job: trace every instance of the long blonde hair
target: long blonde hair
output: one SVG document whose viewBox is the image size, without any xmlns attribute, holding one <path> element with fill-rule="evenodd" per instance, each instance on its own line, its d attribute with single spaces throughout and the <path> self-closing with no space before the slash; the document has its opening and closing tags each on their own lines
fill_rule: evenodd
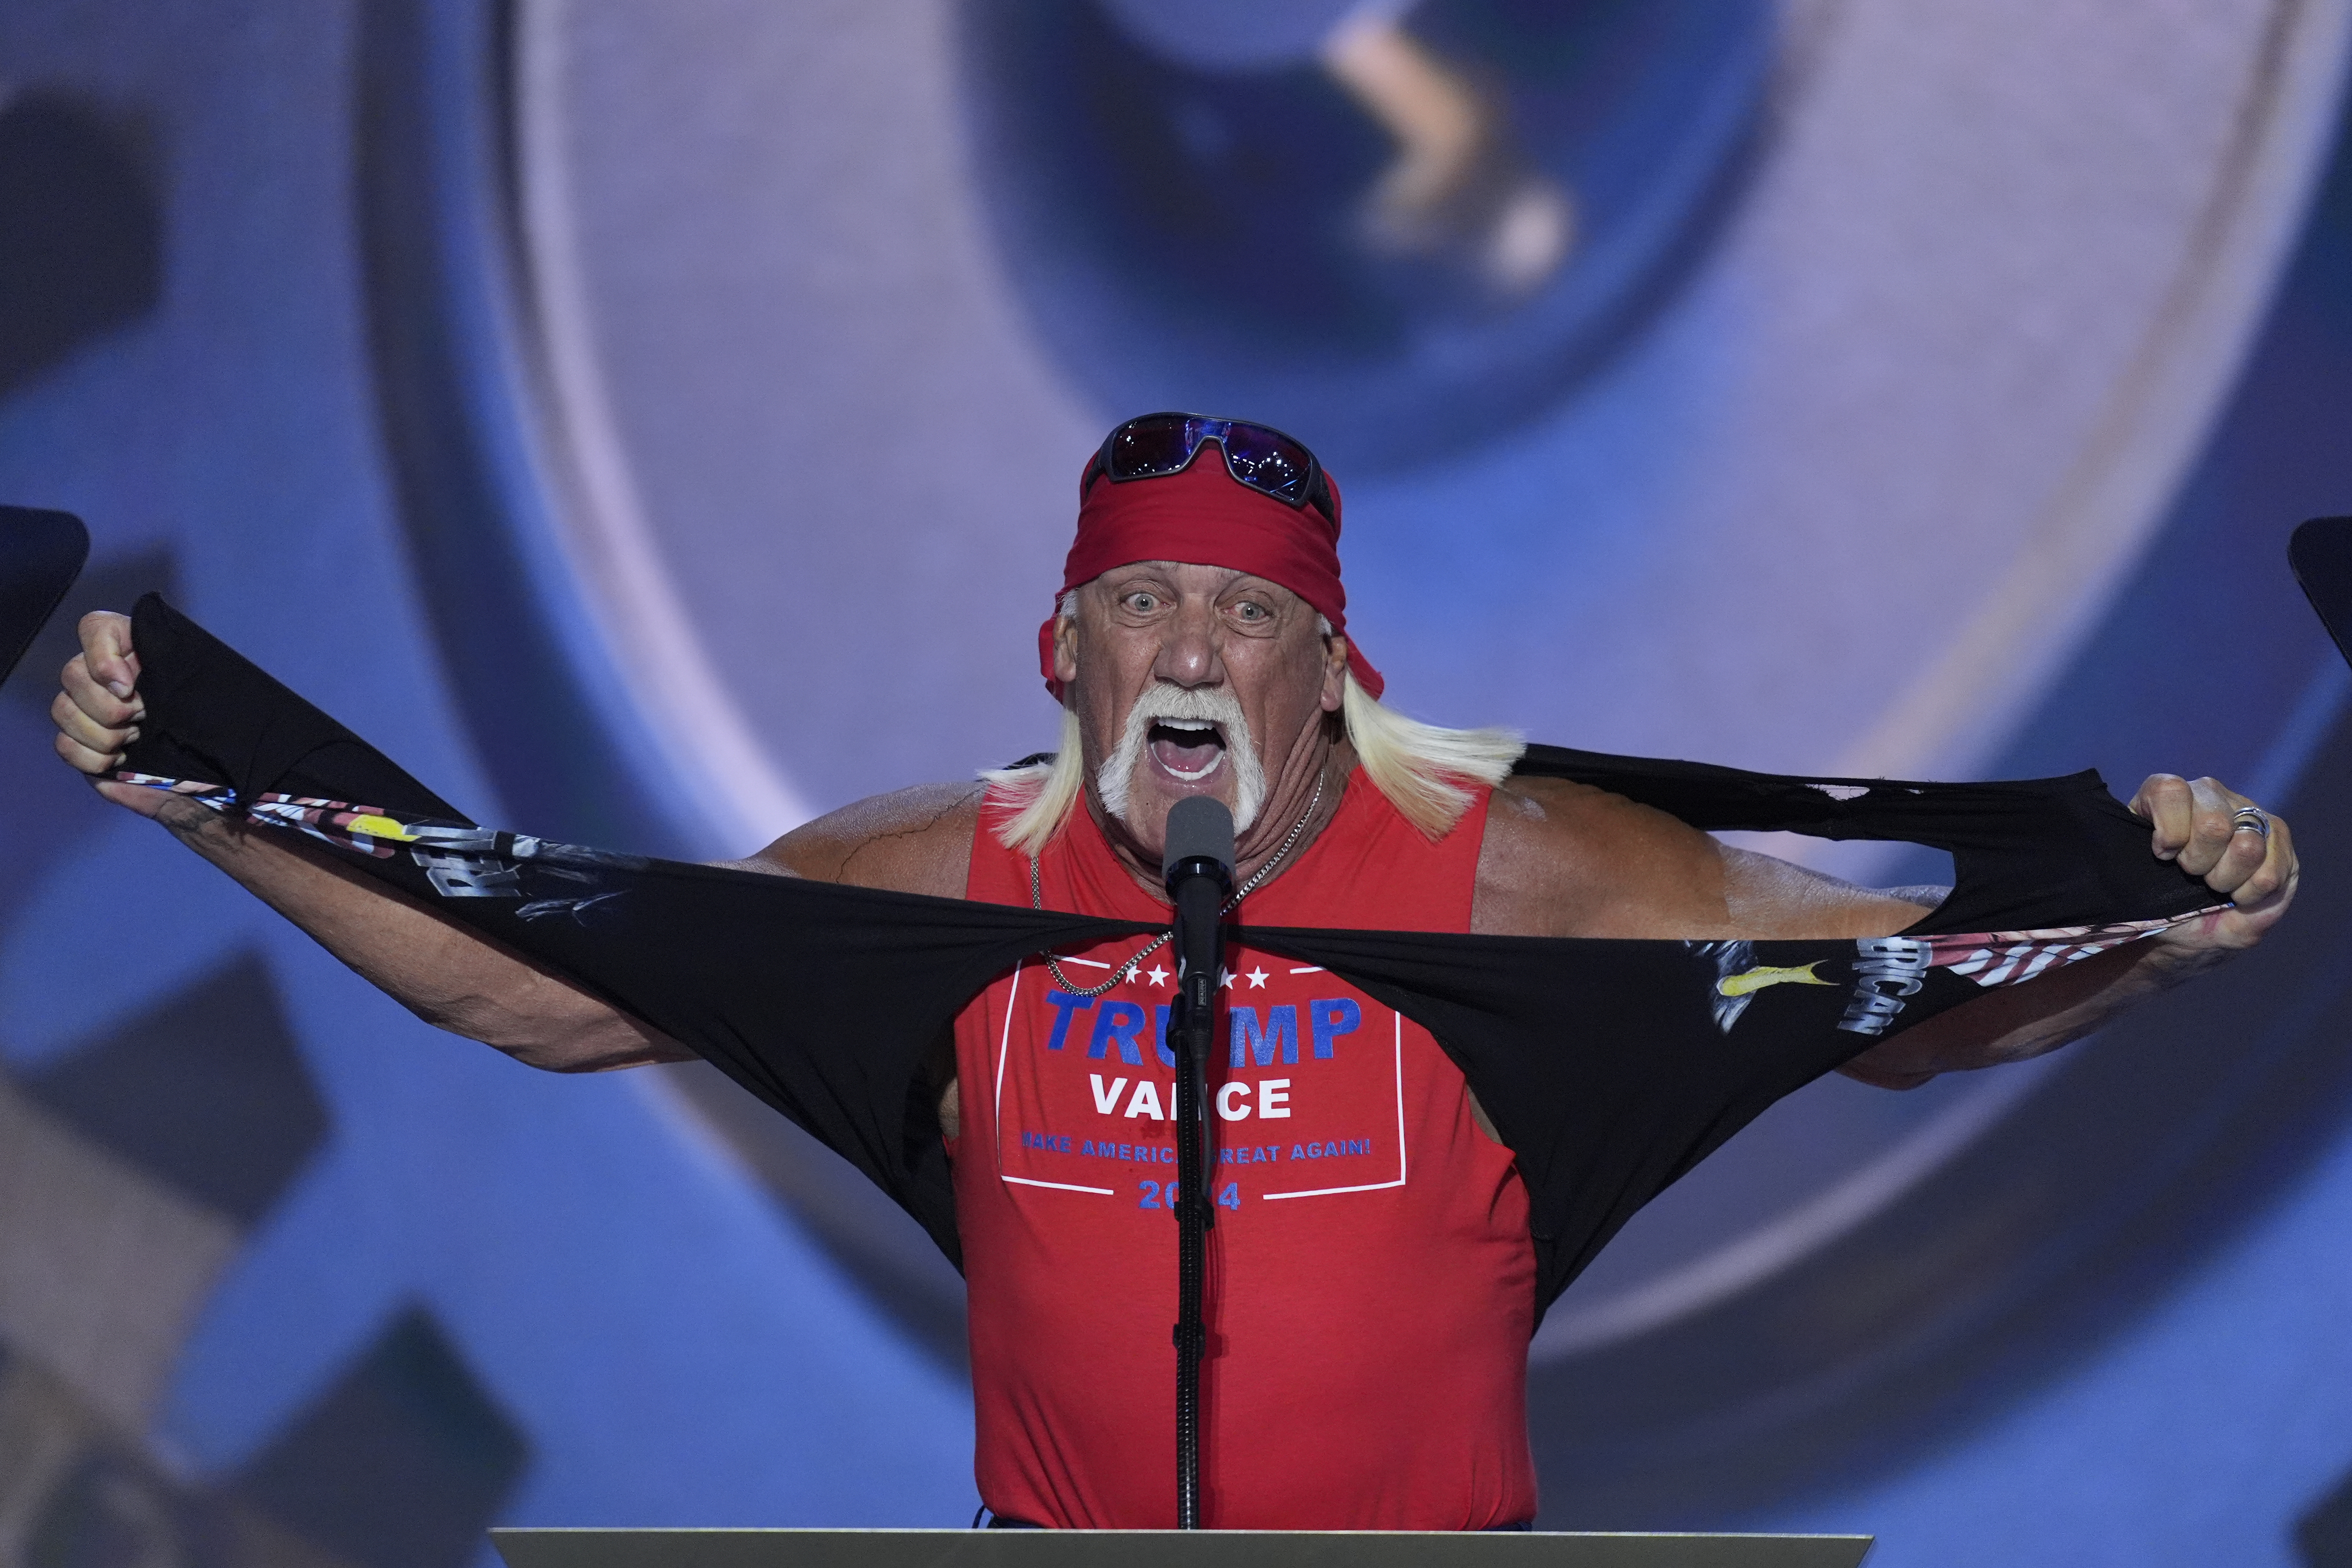
<svg viewBox="0 0 2352 1568">
<path fill-rule="evenodd" d="M 1522 736 L 1504 729 L 1450 729 L 1420 722 L 1387 706 L 1365 692 L 1349 671 L 1344 678 L 1341 717 L 1361 773 L 1407 820 L 1433 842 L 1451 831 L 1473 801 L 1472 784 L 1500 784 L 1526 748 Z M 1080 726 L 1075 711 L 1064 706 L 1059 748 L 1049 759 L 1015 768 L 983 770 L 979 776 L 996 788 L 1009 808 L 991 829 L 1005 847 L 1034 858 L 1053 839 L 1079 799 L 1084 781 Z M 1065 620 L 1076 615 L 1075 590 L 1062 600 L 1058 616 Z M 1324 636 L 1329 634 L 1328 623 L 1318 620 Z"/>
</svg>

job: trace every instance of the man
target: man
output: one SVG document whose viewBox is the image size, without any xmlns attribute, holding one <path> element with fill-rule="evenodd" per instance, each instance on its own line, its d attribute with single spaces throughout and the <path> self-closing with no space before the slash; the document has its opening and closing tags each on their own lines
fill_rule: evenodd
<svg viewBox="0 0 2352 1568">
<path fill-rule="evenodd" d="M 1888 937 L 1930 912 L 1935 890 L 1866 891 L 1721 844 L 1670 816 L 1584 784 L 1511 775 L 1517 741 L 1417 724 L 1380 705 L 1381 678 L 1346 635 L 1338 491 L 1304 447 L 1268 427 L 1170 414 L 1123 424 L 1087 465 L 1063 592 L 1040 635 L 1045 676 L 1065 707 L 1064 745 L 1050 762 L 864 801 L 789 834 L 745 867 L 868 888 L 1066 910 L 1151 924 L 1166 919 L 1158 874 L 1166 815 L 1183 797 L 1212 795 L 1234 812 L 1239 885 L 1224 983 L 1231 1054 L 1210 1067 L 1217 1131 L 1203 1513 L 1213 1526 L 1507 1529 L 1536 1510 L 1524 1416 L 1525 1356 L 1538 1301 L 1527 1189 L 1456 1065 L 1423 1027 L 1327 970 L 1252 946 L 1252 926 L 1732 942 Z M 1059 1527 L 1170 1523 L 1172 1114 L 1163 1034 L 1172 980 L 1164 945 L 1123 938 L 1017 963 L 962 1008 L 937 1078 L 969 1284 L 982 1496 L 1003 1518 Z M 547 970 L 299 842 L 112 778 L 142 721 L 138 658 L 122 616 L 94 615 L 55 706 L 60 754 L 110 799 L 155 817 L 424 1018 L 551 1070 L 585 1071 L 682 1058 L 675 1043 Z M 1925 1021 L 1853 1057 L 1843 1070 L 1887 1088 L 2041 1053 L 2258 940 L 2292 900 L 2297 870 L 2286 826 L 2214 782 L 2153 776 L 2135 797 L 2153 849 L 2233 903 Z"/>
</svg>

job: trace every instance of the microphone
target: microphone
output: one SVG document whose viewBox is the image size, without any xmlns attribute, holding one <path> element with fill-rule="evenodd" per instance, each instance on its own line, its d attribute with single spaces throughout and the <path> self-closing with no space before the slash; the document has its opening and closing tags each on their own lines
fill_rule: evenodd
<svg viewBox="0 0 2352 1568">
<path fill-rule="evenodd" d="M 1178 964 L 1178 991 L 1186 1019 L 1205 1033 L 1210 1025 L 1221 962 L 1222 931 L 1219 912 L 1232 888 L 1236 835 L 1231 812 L 1223 803 L 1208 796 L 1192 796 L 1178 802 L 1166 817 L 1162 878 L 1176 911 L 1173 940 Z"/>
<path fill-rule="evenodd" d="M 1205 1231 L 1214 1219 L 1207 1171 L 1204 1065 L 1213 1043 L 1213 1024 L 1222 963 L 1222 908 L 1233 887 L 1235 836 L 1232 814 L 1222 803 L 1202 795 L 1179 801 L 1167 816 L 1162 874 L 1175 910 L 1173 943 L 1178 961 L 1178 990 L 1169 1031 L 1174 1063 L 1179 1194 L 1173 1205 L 1178 1231 L 1178 1312 L 1173 1336 L 1177 1355 L 1177 1513 L 1179 1529 L 1199 1529 L 1200 1370 L 1204 1349 Z"/>
<path fill-rule="evenodd" d="M 1178 897 L 1179 884 L 1195 876 L 1209 876 L 1218 880 L 1220 902 L 1230 891 L 1235 851 L 1235 829 L 1231 813 L 1223 804 L 1210 796 L 1190 796 L 1179 802 L 1171 811 L 1166 821 L 1162 874 L 1171 899 Z"/>
</svg>

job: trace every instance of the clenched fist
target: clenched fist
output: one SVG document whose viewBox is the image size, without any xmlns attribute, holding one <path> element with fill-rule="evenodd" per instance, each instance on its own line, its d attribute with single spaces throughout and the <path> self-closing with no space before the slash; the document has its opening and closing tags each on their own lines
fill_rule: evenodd
<svg viewBox="0 0 2352 1568">
<path fill-rule="evenodd" d="M 123 750 L 137 737 L 145 711 L 138 692 L 139 665 L 131 642 L 130 618 L 119 613 L 97 610 L 83 616 L 78 628 L 82 651 L 66 664 L 51 712 L 58 731 L 54 744 L 59 757 L 88 777 L 104 797 L 148 817 L 160 816 L 173 803 L 173 795 L 161 790 L 118 782 L 110 776 L 121 767 Z"/>
</svg>

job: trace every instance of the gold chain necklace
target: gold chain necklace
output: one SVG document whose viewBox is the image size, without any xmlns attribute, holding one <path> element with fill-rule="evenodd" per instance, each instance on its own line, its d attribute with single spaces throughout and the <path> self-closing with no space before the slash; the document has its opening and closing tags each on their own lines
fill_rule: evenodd
<svg viewBox="0 0 2352 1568">
<path fill-rule="evenodd" d="M 1249 893 L 1260 887 L 1282 865 L 1298 841 L 1319 804 L 1326 780 L 1320 770 L 1305 810 L 1272 856 L 1236 890 L 1220 910 L 1220 918 L 1231 914 Z M 1124 963 L 1108 979 L 1095 987 L 1081 989 L 1066 979 L 1055 955 L 1046 954 L 1046 965 L 1055 982 L 1065 993 L 1080 999 L 1099 996 L 1134 975 L 1140 963 L 1171 940 L 1172 926 Z M 1043 911 L 1041 878 L 1037 856 L 1031 855 L 1029 865 L 1033 910 Z"/>
</svg>

